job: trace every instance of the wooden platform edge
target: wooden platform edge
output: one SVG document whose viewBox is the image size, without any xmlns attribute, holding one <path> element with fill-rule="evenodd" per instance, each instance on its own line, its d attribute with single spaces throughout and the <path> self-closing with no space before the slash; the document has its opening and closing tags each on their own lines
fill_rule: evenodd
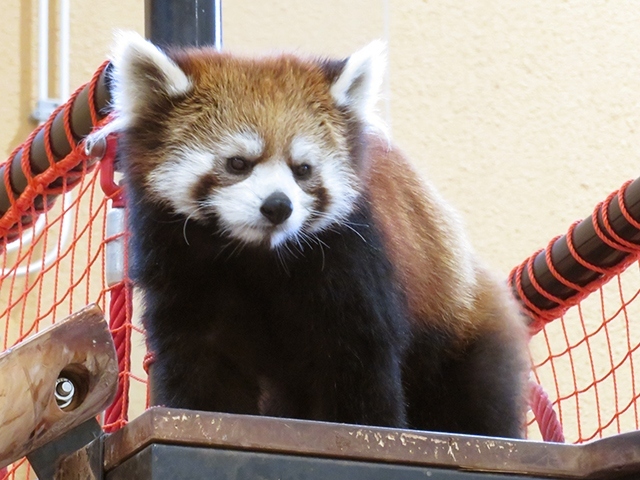
<svg viewBox="0 0 640 480">
<path fill-rule="evenodd" d="M 216 413 L 153 407 L 121 429 L 104 440 L 104 460 L 105 472 L 111 470 L 150 444 L 156 443 L 308 456 L 500 473 L 540 475 L 556 478 L 609 478 L 640 471 L 640 431 L 607 438 L 582 445 L 572 445 L 395 429 Z M 611 476 L 601 477 L 609 472 Z"/>
</svg>

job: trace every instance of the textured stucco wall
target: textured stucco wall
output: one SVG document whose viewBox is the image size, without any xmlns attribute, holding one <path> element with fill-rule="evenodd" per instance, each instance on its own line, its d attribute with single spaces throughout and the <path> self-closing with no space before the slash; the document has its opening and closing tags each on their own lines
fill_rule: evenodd
<svg viewBox="0 0 640 480">
<path fill-rule="evenodd" d="M 0 5 L 2 24 L 0 32 L 0 154 L 3 159 L 18 144 L 36 127 L 29 117 L 35 106 L 37 95 L 37 46 L 38 0 L 1 0 Z M 121 0 L 110 2 L 92 2 L 76 0 L 71 2 L 70 28 L 71 32 L 70 46 L 71 58 L 70 86 L 71 90 L 86 82 L 104 59 L 112 40 L 113 28 L 137 29 L 142 31 L 144 2 L 140 0 Z M 51 56 L 50 63 L 53 72 L 50 79 L 50 93 L 54 96 L 57 91 L 57 52 L 53 32 L 50 47 Z M 51 1 L 52 33 L 57 27 L 57 1 Z"/>
<path fill-rule="evenodd" d="M 393 137 L 464 214 L 475 246 L 490 263 L 506 272 L 516 263 L 567 227 L 571 221 L 589 214 L 592 205 L 629 177 L 635 178 L 640 170 L 635 166 L 639 148 L 640 52 L 640 4 L 632 2 L 513 1 L 509 0 L 459 2 L 390 0 L 343 2 L 301 2 L 227 2 L 225 9 L 225 39 L 227 47 L 254 51 L 275 46 L 302 47 L 315 51 L 344 54 L 373 37 L 384 37 L 389 43 L 389 106 Z"/>
<path fill-rule="evenodd" d="M 564 232 L 573 220 L 587 216 L 594 205 L 625 180 L 639 175 L 640 131 L 640 3 L 635 1 L 507 0 L 475 0 L 466 2 L 403 0 L 277 0 L 272 2 L 231 0 L 223 2 L 224 46 L 232 51 L 255 52 L 283 49 L 330 54 L 345 55 L 374 38 L 385 38 L 389 45 L 389 71 L 381 107 L 392 128 L 393 138 L 463 214 L 474 246 L 488 263 L 504 273 L 555 235 Z M 3 27 L 0 32 L 0 155 L 5 156 L 34 126 L 26 120 L 35 103 L 36 0 L 2 0 Z M 72 0 L 71 88 L 87 80 L 107 53 L 113 27 L 143 30 L 143 0 L 92 2 Z"/>
<path fill-rule="evenodd" d="M 577 219 L 589 214 L 593 205 L 626 179 L 640 175 L 637 161 L 640 145 L 640 30 L 640 4 L 635 2 L 521 1 L 496 1 L 448 2 L 393 2 L 390 40 L 392 117 L 395 138 L 421 165 L 446 194 L 465 214 L 475 246 L 493 264 L 506 270 Z"/>
<path fill-rule="evenodd" d="M 640 4 L 632 2 L 538 0 L 529 2 L 506 0 L 459 2 L 403 0 L 365 0 L 310 2 L 302 0 L 282 0 L 274 2 L 228 1 L 223 4 L 225 47 L 233 51 L 256 52 L 283 49 L 345 55 L 372 39 L 383 38 L 389 43 L 389 70 L 385 101 L 381 105 L 397 143 L 417 162 L 421 169 L 464 214 L 474 245 L 488 262 L 504 272 L 576 219 L 588 214 L 592 205 L 625 180 L 637 176 L 636 159 L 639 150 L 640 50 Z M 0 31 L 0 153 L 5 155 L 33 129 L 27 118 L 35 102 L 37 1 L 33 0 L 3 0 L 3 27 Z M 107 52 L 113 27 L 143 30 L 143 1 L 115 0 L 111 2 L 72 2 L 71 87 L 86 81 Z"/>
</svg>

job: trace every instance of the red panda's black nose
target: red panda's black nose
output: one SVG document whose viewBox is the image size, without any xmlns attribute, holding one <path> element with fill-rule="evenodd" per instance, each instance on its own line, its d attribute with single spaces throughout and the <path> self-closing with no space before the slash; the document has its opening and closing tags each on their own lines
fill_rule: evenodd
<svg viewBox="0 0 640 480">
<path fill-rule="evenodd" d="M 275 225 L 279 225 L 289 218 L 293 209 L 292 203 L 288 196 L 281 192 L 275 192 L 265 199 L 260 209 L 261 213 L 270 221 Z"/>
</svg>

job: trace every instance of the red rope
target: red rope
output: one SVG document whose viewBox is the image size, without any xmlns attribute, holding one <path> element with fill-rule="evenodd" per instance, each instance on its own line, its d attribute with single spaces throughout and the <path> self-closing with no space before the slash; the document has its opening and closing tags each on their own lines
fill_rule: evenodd
<svg viewBox="0 0 640 480">
<path fill-rule="evenodd" d="M 110 288 L 110 306 L 109 310 L 110 328 L 115 344 L 119 370 L 119 377 L 116 397 L 113 404 L 108 407 L 105 412 L 104 431 L 111 432 L 117 430 L 127 423 L 128 417 L 130 375 L 131 375 L 131 364 L 132 298 L 132 285 L 126 274 L 127 262 L 125 253 L 123 279 L 118 283 Z M 101 188 L 105 194 L 112 202 L 112 208 L 124 208 L 125 204 L 123 188 L 114 182 L 114 165 L 117 141 L 112 135 L 107 141 L 106 151 L 101 162 L 100 179 Z M 127 234 L 123 232 L 105 240 L 106 242 L 113 241 Z M 127 243 L 125 238 L 125 250 Z"/>
<path fill-rule="evenodd" d="M 129 399 L 129 383 L 131 340 L 131 323 L 132 299 L 130 282 L 126 280 L 111 288 L 110 295 L 109 322 L 116 349 L 119 371 L 119 377 L 116 397 L 113 404 L 108 407 L 105 412 L 104 430 L 109 433 L 117 430 L 127 423 Z"/>
<path fill-rule="evenodd" d="M 562 427 L 554 410 L 551 401 L 543 389 L 537 382 L 530 381 L 530 390 L 529 403 L 535 419 L 538 425 L 544 441 L 565 443 L 565 440 Z"/>
<path fill-rule="evenodd" d="M 148 376 L 150 368 L 155 361 L 155 356 L 153 352 L 149 351 L 148 350 L 143 359 L 143 368 L 145 372 Z"/>
<path fill-rule="evenodd" d="M 86 85 L 83 85 L 75 91 L 67 102 L 57 108 L 44 124 L 35 129 L 29 136 L 26 141 L 15 149 L 4 164 L 3 182 L 10 202 L 10 207 L 0 218 L 0 238 L 6 238 L 10 241 L 18 237 L 23 226 L 29 226 L 35 219 L 32 214 L 35 199 L 39 196 L 56 195 L 68 190 L 78 182 L 86 171 L 84 165 L 90 168 L 89 159 L 82 146 L 77 144 L 71 129 L 71 123 L 70 116 L 76 99 Z M 53 122 L 61 111 L 63 112 L 65 135 L 72 148 L 71 152 L 63 159 L 59 159 L 52 150 L 51 133 Z M 42 131 L 44 138 L 44 146 L 49 166 L 45 171 L 34 175 L 30 164 L 31 150 L 34 139 Z M 11 166 L 15 158 L 21 150 L 20 167 L 27 181 L 27 187 L 17 198 L 12 188 L 11 179 Z M 108 122 L 108 117 L 99 121 L 95 107 L 95 94 L 98 80 L 109 62 L 105 62 L 94 74 L 89 84 L 89 103 L 95 127 Z M 40 209 L 35 212 L 40 214 L 52 207 L 52 202 L 45 201 Z M 67 178 L 67 182 L 62 182 L 62 187 L 55 185 L 63 177 Z"/>
<path fill-rule="evenodd" d="M 570 253 L 577 263 L 599 275 L 597 279 L 585 286 L 581 286 L 560 275 L 552 260 L 552 248 L 561 237 L 557 237 L 551 240 L 544 249 L 536 252 L 511 271 L 508 280 L 533 321 L 530 327 L 532 335 L 543 329 L 546 324 L 560 317 L 570 308 L 578 304 L 586 297 L 601 287 L 613 277 L 623 271 L 638 258 L 640 246 L 622 238 L 614 231 L 609 219 L 609 207 L 616 195 L 618 204 L 624 218 L 634 227 L 640 229 L 640 224 L 629 214 L 624 198 L 626 190 L 631 181 L 623 183 L 619 190 L 612 193 L 595 207 L 591 217 L 591 221 L 597 236 L 608 246 L 628 254 L 619 264 L 606 268 L 599 267 L 589 262 L 579 254 L 574 244 L 573 233 L 579 222 L 573 222 L 564 237 Z M 539 384 L 532 382 L 530 394 L 530 405 L 543 437 L 544 441 L 564 442 L 562 427 L 547 395 Z M 566 299 L 560 298 L 545 290 L 535 277 L 533 266 L 536 258 L 543 252 L 546 265 L 554 278 L 561 284 L 574 290 L 577 293 Z M 534 290 L 544 298 L 556 304 L 556 306 L 548 309 L 543 309 L 534 304 L 525 294 L 522 284 L 525 271 Z M 599 222 L 598 218 L 602 219 L 602 227 Z"/>
<path fill-rule="evenodd" d="M 636 221 L 631 215 L 628 211 L 624 199 L 626 191 L 629 185 L 634 181 L 629 180 L 623 184 L 620 189 L 620 193 L 618 197 L 618 204 L 622 214 L 629 224 L 630 224 L 636 229 L 640 230 L 640 222 Z"/>
<path fill-rule="evenodd" d="M 624 197 L 626 189 L 631 181 L 624 183 L 620 189 L 610 194 L 605 200 L 596 206 L 591 216 L 591 220 L 596 234 L 604 243 L 610 247 L 628 254 L 619 264 L 606 268 L 599 267 L 589 262 L 579 254 L 574 245 L 573 233 L 579 222 L 572 223 L 564 237 L 570 253 L 577 263 L 599 275 L 597 279 L 585 286 L 580 286 L 561 275 L 553 264 L 551 255 L 553 246 L 562 237 L 556 237 L 542 250 L 536 252 L 513 269 L 509 276 L 509 281 L 519 300 L 525 307 L 528 314 L 533 320 L 530 327 L 532 335 L 539 332 L 546 324 L 560 317 L 570 308 L 578 304 L 587 296 L 598 289 L 616 275 L 622 272 L 632 263 L 637 260 L 640 253 L 640 245 L 629 242 L 620 237 L 613 229 L 609 220 L 609 206 L 617 194 L 618 204 L 625 219 L 636 228 L 640 228 L 640 223 L 633 219 L 626 208 Z M 545 262 L 554 278 L 564 285 L 575 290 L 575 294 L 566 299 L 561 299 L 543 288 L 535 277 L 533 265 L 540 252 L 544 252 Z M 548 309 L 540 308 L 529 299 L 524 291 L 522 284 L 525 270 L 533 288 L 539 294 L 546 299 L 554 302 L 556 306 Z M 598 222 L 598 218 L 602 219 L 603 226 Z"/>
</svg>

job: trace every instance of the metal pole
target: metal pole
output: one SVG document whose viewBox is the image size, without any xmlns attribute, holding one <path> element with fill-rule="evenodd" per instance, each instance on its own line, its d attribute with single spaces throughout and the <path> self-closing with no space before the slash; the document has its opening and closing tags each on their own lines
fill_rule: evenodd
<svg viewBox="0 0 640 480">
<path fill-rule="evenodd" d="M 222 48 L 221 0 L 145 0 L 145 36 L 153 43 L 162 47 L 189 47 L 212 46 L 218 50 Z M 153 367 L 151 362 L 148 369 L 149 377 L 149 400 L 151 405 L 155 404 L 152 371 Z"/>
<path fill-rule="evenodd" d="M 212 46 L 219 50 L 222 46 L 221 9 L 221 0 L 145 0 L 145 29 L 146 37 L 155 44 L 162 46 L 175 46 L 179 47 L 194 46 Z"/>
</svg>

